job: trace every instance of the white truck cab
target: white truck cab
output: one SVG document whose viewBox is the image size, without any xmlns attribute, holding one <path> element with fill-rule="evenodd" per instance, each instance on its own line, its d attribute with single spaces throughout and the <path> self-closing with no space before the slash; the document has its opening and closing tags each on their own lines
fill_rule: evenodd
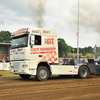
<svg viewBox="0 0 100 100">
<path fill-rule="evenodd" d="M 50 30 L 38 28 L 24 28 L 22 29 L 17 31 L 11 34 L 13 35 L 11 36 L 12 40 L 10 54 L 10 72 L 14 74 L 18 74 L 24 79 L 28 79 L 31 75 L 35 76 L 38 80 L 43 81 L 47 80 L 49 76 L 54 75 L 61 75 L 59 76 L 68 75 L 78 75 L 82 78 L 87 78 L 89 74 L 89 70 L 88 66 L 84 65 L 80 65 L 73 63 L 73 64 L 71 63 L 72 59 L 68 64 L 68 60 L 65 64 L 59 64 L 58 57 L 58 49 L 57 32 L 54 30 Z"/>
</svg>

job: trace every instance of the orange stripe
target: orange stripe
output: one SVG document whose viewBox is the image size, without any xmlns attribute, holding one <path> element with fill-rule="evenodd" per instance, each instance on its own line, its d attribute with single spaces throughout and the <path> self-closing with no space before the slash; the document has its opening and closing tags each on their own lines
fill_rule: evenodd
<svg viewBox="0 0 100 100">
<path fill-rule="evenodd" d="M 56 53 L 56 51 L 48 51 L 46 52 L 30 52 L 30 54 L 39 54 L 50 53 Z"/>
</svg>

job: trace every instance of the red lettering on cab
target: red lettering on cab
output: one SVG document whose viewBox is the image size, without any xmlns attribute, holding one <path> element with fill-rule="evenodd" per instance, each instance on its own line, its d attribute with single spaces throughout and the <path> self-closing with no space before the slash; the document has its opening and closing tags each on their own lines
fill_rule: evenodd
<svg viewBox="0 0 100 100">
<path fill-rule="evenodd" d="M 45 44 L 54 44 L 54 38 L 47 38 L 49 39 L 45 38 Z"/>
<path fill-rule="evenodd" d="M 39 48 L 31 48 L 31 51 L 39 51 Z"/>
</svg>

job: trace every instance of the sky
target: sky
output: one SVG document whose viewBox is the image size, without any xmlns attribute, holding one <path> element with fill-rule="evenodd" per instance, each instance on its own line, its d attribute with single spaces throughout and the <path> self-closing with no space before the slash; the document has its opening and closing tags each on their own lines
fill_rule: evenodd
<svg viewBox="0 0 100 100">
<path fill-rule="evenodd" d="M 42 27 L 46 29 L 55 30 L 57 31 L 58 38 L 63 38 L 66 42 L 69 45 L 73 47 L 77 47 L 77 35 L 76 35 L 78 28 L 78 0 L 0 0 L 0 31 L 7 31 L 14 32 L 18 30 L 18 29 L 31 27 L 35 28 L 40 27 Z M 90 46 L 94 47 L 95 45 L 100 46 L 100 27 L 99 29 L 100 21 L 100 1 L 98 0 L 79 0 L 79 47 L 86 47 Z"/>
</svg>

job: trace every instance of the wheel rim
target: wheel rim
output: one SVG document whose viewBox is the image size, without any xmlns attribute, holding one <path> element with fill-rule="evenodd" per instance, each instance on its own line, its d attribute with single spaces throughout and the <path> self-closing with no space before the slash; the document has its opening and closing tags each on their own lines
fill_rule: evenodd
<svg viewBox="0 0 100 100">
<path fill-rule="evenodd" d="M 41 79 L 45 79 L 47 76 L 47 71 L 45 69 L 41 69 L 39 73 L 39 75 Z"/>
<path fill-rule="evenodd" d="M 83 69 L 82 72 L 82 76 L 85 77 L 87 76 L 87 69 Z"/>
</svg>

